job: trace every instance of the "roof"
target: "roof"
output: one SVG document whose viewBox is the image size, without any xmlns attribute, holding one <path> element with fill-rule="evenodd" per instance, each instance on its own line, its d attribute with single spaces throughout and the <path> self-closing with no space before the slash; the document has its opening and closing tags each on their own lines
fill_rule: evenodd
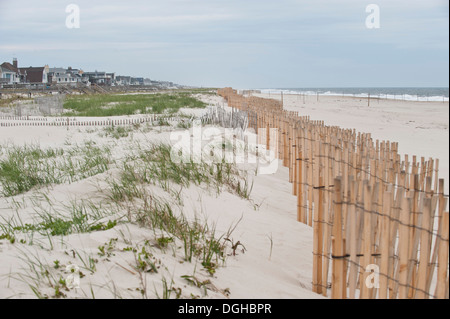
<svg viewBox="0 0 450 319">
<path fill-rule="evenodd" d="M 44 67 L 29 67 L 25 68 L 23 67 L 18 69 L 21 71 L 25 71 L 30 72 L 28 71 L 35 72 L 44 72 L 42 71 L 46 68 Z"/>
<path fill-rule="evenodd" d="M 20 70 L 12 65 L 12 64 L 8 62 L 5 62 L 1 64 L 1 68 L 2 67 L 4 71 L 8 71 L 18 73 L 20 73 Z"/>
<path fill-rule="evenodd" d="M 76 76 L 70 73 L 66 73 L 64 74 L 60 74 L 62 75 L 53 76 L 56 78 L 73 78 Z"/>
<path fill-rule="evenodd" d="M 59 68 L 57 67 L 55 68 L 49 68 L 49 73 L 66 73 L 66 69 L 59 67 Z"/>
<path fill-rule="evenodd" d="M 97 71 L 93 72 L 85 72 L 82 74 L 86 76 L 90 75 L 94 75 L 103 76 L 101 75 L 105 76 L 106 74 L 106 72 L 102 71 Z"/>
<path fill-rule="evenodd" d="M 43 74 L 45 67 L 30 67 L 28 68 L 19 68 L 19 70 L 23 73 L 21 74 L 26 74 L 26 81 L 31 83 L 38 82 L 42 82 L 43 80 Z"/>
</svg>

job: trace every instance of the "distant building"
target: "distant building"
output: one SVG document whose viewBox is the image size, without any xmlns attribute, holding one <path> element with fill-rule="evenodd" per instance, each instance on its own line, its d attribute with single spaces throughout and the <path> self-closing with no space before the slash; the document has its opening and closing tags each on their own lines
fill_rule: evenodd
<svg viewBox="0 0 450 319">
<path fill-rule="evenodd" d="M 17 67 L 18 63 L 16 58 L 13 59 L 13 64 L 9 63 L 10 62 L 5 62 L 0 65 L 2 69 L 2 74 L 1 76 L 3 80 L 2 81 L 3 83 L 10 84 L 20 83 L 21 81 L 21 75 L 20 71 Z"/>
<path fill-rule="evenodd" d="M 134 85 L 144 85 L 144 78 L 140 77 L 132 77 L 131 79 L 131 83 L 129 84 Z"/>
<path fill-rule="evenodd" d="M 96 71 L 94 72 L 83 72 L 82 77 L 86 80 L 87 78 L 89 82 L 92 83 L 99 85 L 111 85 L 115 82 L 116 76 L 115 78 L 115 73 L 108 73 L 101 71 Z"/>
<path fill-rule="evenodd" d="M 80 76 L 83 74 L 83 70 L 79 69 L 73 69 L 73 68 L 69 66 L 66 70 L 66 73 L 69 73 L 75 76 L 77 75 L 81 75 Z"/>
<path fill-rule="evenodd" d="M 48 72 L 49 68 L 47 65 L 43 67 L 35 67 L 19 68 L 20 71 L 22 76 L 22 82 L 24 83 L 28 83 L 32 84 L 35 83 L 47 83 L 48 81 Z"/>
<path fill-rule="evenodd" d="M 49 83 L 56 84 L 75 84 L 79 82 L 81 82 L 81 77 L 80 70 L 72 69 L 70 66 L 68 69 L 60 68 L 50 68 L 49 71 L 48 79 Z"/>
<path fill-rule="evenodd" d="M 122 85 L 151 86 L 165 88 L 170 88 L 178 86 L 171 82 L 167 82 L 155 81 L 148 78 L 127 76 L 118 76 L 113 72 L 108 73 L 103 71 L 85 72 L 80 69 L 75 69 L 69 66 L 67 69 L 62 67 L 55 67 L 51 68 L 47 65 L 40 67 L 18 67 L 18 62 L 15 57 L 11 63 L 5 62 L 0 65 L 0 84 L 25 84 L 26 87 L 34 86 L 39 87 L 45 83 L 62 85 L 77 85 L 82 82 L 87 85 L 94 84 L 108 86 Z"/>
<path fill-rule="evenodd" d="M 110 85 L 112 85 L 116 83 L 116 78 L 115 73 L 106 73 L 107 80 L 107 84 Z"/>
<path fill-rule="evenodd" d="M 0 67 L 0 84 L 1 86 L 4 82 L 5 84 L 7 80 L 5 79 L 3 79 L 3 73 L 1 65 Z"/>
<path fill-rule="evenodd" d="M 116 81 L 117 85 L 130 85 L 131 83 L 131 76 L 116 76 Z"/>
<path fill-rule="evenodd" d="M 21 78 L 23 83 L 46 83 L 48 82 L 48 78 L 49 68 L 47 64 L 46 66 L 42 67 L 35 67 L 19 68 L 22 77 Z"/>
</svg>

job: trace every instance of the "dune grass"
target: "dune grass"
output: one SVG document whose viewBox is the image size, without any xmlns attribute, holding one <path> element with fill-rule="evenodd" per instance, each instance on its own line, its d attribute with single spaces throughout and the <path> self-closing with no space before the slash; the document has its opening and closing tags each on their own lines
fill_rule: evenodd
<svg viewBox="0 0 450 319">
<path fill-rule="evenodd" d="M 203 162 L 175 163 L 171 161 L 171 145 L 166 143 L 143 145 L 137 144 L 124 159 L 114 161 L 110 159 L 112 150 L 89 142 L 84 145 L 64 148 L 41 149 L 37 146 L 9 147 L 0 147 L 0 190 L 5 197 L 26 192 L 32 188 L 55 183 L 72 182 L 103 172 L 114 166 L 118 171 L 118 175 L 106 181 L 107 187 L 103 184 L 98 187 L 107 196 L 99 202 L 95 200 L 81 200 L 62 205 L 51 202 L 45 194 L 46 201 L 37 197 L 33 208 L 35 215 L 32 221 L 22 222 L 19 211 L 16 218 L 0 218 L 0 240 L 5 239 L 13 243 L 36 245 L 42 237 L 50 243 L 49 250 L 53 250 L 53 241 L 74 234 L 108 230 L 128 221 L 150 230 L 153 235 L 147 238 L 149 249 L 171 250 L 174 257 L 180 256 L 184 262 L 200 264 L 212 277 L 230 254 L 230 249 L 235 252 L 237 245 L 230 237 L 237 225 L 231 226 L 227 231 L 219 233 L 215 226 L 198 218 L 187 218 L 183 211 L 181 197 L 183 189 L 193 185 L 219 193 L 226 190 L 248 200 L 251 190 L 247 182 L 247 174 L 232 163 L 220 162 L 212 164 Z M 64 291 L 69 292 L 59 271 L 60 261 L 56 260 L 53 264 L 30 257 L 23 258 L 29 269 L 19 278 L 27 283 L 37 298 L 66 298 Z M 131 270 L 141 275 L 162 273 L 164 292 L 156 297 L 168 298 L 181 296 L 181 291 L 172 286 L 172 281 L 166 281 L 164 275 L 151 251 L 139 245 L 130 249 L 135 255 L 136 263 Z M 99 257 L 108 259 L 127 250 L 119 251 L 110 243 L 98 247 L 98 256 L 73 250 L 73 258 L 77 257 L 83 264 L 83 268 L 94 274 Z M 154 195 L 155 186 L 169 196 Z M 114 137 L 128 132 L 106 132 Z M 143 296 L 147 296 L 147 287 L 142 285 Z M 175 190 L 174 185 L 180 186 L 181 190 Z M 49 275 L 43 275 L 41 271 L 47 271 Z"/>
<path fill-rule="evenodd" d="M 35 233 L 49 239 L 50 246 L 52 245 L 51 236 L 65 236 L 76 233 L 87 233 L 97 231 L 104 231 L 115 227 L 119 223 L 117 219 L 112 218 L 105 221 L 105 217 L 111 217 L 115 212 L 110 207 L 105 208 L 90 201 L 73 201 L 68 205 L 63 207 L 61 211 L 55 209 L 53 203 L 47 198 L 49 207 L 42 207 L 40 206 L 34 207 L 35 215 L 31 222 L 23 222 L 19 214 L 8 218 L 0 217 L 0 240 L 6 239 L 13 243 L 19 238 L 19 242 L 31 245 L 35 242 Z"/>
<path fill-rule="evenodd" d="M 100 147 L 91 143 L 87 143 L 81 146 L 75 146 L 69 149 L 55 148 L 51 148 L 44 150 L 37 146 L 30 145 L 2 148 L 2 153 L 0 159 L 0 195 L 8 197 L 26 192 L 37 186 L 43 186 L 53 184 L 58 184 L 80 180 L 105 172 L 111 162 L 110 157 L 110 149 L 107 147 Z"/>
<path fill-rule="evenodd" d="M 209 273 L 213 274 L 220 263 L 224 263 L 226 256 L 225 252 L 233 229 L 220 236 L 216 234 L 215 228 L 197 219 L 189 221 L 182 212 L 175 212 L 173 204 L 167 199 L 151 194 L 148 187 L 150 185 L 158 186 L 168 194 L 170 198 L 182 206 L 181 192 L 183 188 L 187 188 L 191 185 L 213 190 L 219 193 L 226 189 L 245 199 L 249 198 L 251 190 L 244 173 L 237 168 L 236 164 L 228 163 L 216 163 L 212 165 L 204 162 L 197 163 L 193 162 L 181 163 L 176 163 L 171 160 L 171 145 L 163 143 L 150 145 L 138 150 L 135 155 L 123 163 L 118 178 L 109 181 L 109 187 L 107 191 L 109 202 L 127 206 L 130 212 L 129 220 L 137 223 L 143 227 L 153 229 L 157 238 L 156 230 L 167 235 L 167 238 L 175 238 L 182 243 L 185 261 L 191 262 L 195 259 L 199 259 L 202 265 Z M 174 185 L 182 186 L 180 191 L 175 190 Z M 164 246 L 159 241 L 157 246 Z"/>
<path fill-rule="evenodd" d="M 111 116 L 142 114 L 160 114 L 166 112 L 171 113 L 175 113 L 181 108 L 204 108 L 206 104 L 194 98 L 187 94 L 177 93 L 169 94 L 149 94 L 127 95 L 109 94 L 81 96 L 73 96 L 67 97 L 64 103 L 64 109 L 69 110 L 64 116 L 88 116 L 92 117 Z"/>
<path fill-rule="evenodd" d="M 172 147 L 168 144 L 161 143 L 159 144 L 153 144 L 147 148 L 138 150 L 138 153 L 134 160 L 125 162 L 122 169 L 121 178 L 119 182 L 113 185 L 116 193 L 112 193 L 118 198 L 123 198 L 127 197 L 129 193 L 136 193 L 136 185 L 139 183 L 147 183 L 157 185 L 167 192 L 171 191 L 171 182 L 184 187 L 188 187 L 192 184 L 215 189 L 219 193 L 224 188 L 228 188 L 228 191 L 248 200 L 253 186 L 247 180 L 246 173 L 238 169 L 236 164 L 223 161 L 210 164 L 205 162 L 196 163 L 192 160 L 181 163 L 176 163 L 171 160 L 171 155 Z"/>
</svg>

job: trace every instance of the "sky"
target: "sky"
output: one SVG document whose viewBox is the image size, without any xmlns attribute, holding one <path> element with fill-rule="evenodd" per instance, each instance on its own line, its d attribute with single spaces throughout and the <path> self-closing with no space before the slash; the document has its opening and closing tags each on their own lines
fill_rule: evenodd
<svg viewBox="0 0 450 319">
<path fill-rule="evenodd" d="M 0 63 L 17 58 L 20 67 L 40 66 L 81 68 L 85 71 L 102 71 L 173 82 L 185 85 L 209 87 L 260 88 L 361 87 L 449 87 L 449 0 L 270 0 L 135 0 L 131 1 L 101 0 L 0 0 Z M 374 11 L 365 11 L 369 4 L 376 4 L 379 9 L 379 28 L 368 28 L 366 21 L 372 21 Z M 69 28 L 65 21 L 73 22 L 73 11 L 65 12 L 69 4 L 75 4 L 79 9 L 79 28 Z"/>
</svg>

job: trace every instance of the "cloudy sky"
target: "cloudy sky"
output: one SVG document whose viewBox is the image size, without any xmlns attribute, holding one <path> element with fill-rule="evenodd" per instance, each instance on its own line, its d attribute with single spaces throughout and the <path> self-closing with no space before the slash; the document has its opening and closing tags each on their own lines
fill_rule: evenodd
<svg viewBox="0 0 450 319">
<path fill-rule="evenodd" d="M 121 75 L 142 76 L 157 80 L 167 80 L 186 85 L 246 88 L 346 87 L 415 87 L 428 86 L 449 87 L 449 0 L 443 0 L 271 0 L 135 0 L 131 1 L 101 0 L 0 0 L 0 62 L 17 57 L 20 66 L 38 66 L 47 64 L 51 67 L 65 67 L 70 66 L 88 71 L 109 71 Z M 76 4 L 80 10 L 80 28 L 67 28 L 66 20 L 70 13 L 65 13 L 68 4 Z M 377 4 L 380 10 L 380 28 L 367 28 L 366 19 L 371 13 L 365 12 L 368 4 Z"/>
</svg>

